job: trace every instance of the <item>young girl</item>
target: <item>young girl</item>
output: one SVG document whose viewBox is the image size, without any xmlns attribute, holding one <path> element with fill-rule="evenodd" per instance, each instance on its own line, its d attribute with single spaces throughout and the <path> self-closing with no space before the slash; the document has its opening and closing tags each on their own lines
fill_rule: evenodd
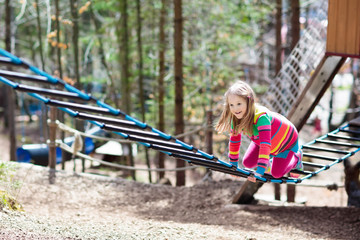
<svg viewBox="0 0 360 240">
<path fill-rule="evenodd" d="M 252 168 L 257 167 L 255 175 L 261 177 L 267 169 L 271 169 L 271 175 L 276 178 L 280 178 L 294 168 L 302 170 L 302 152 L 298 143 L 298 132 L 292 123 L 282 115 L 272 112 L 266 108 L 255 103 L 255 95 L 251 87 L 246 83 L 242 81 L 238 81 L 227 90 L 224 96 L 225 103 L 223 111 L 218 122 L 214 128 L 220 133 L 226 131 L 230 132 L 229 153 L 230 163 L 237 167 L 242 134 L 249 136 L 252 141 L 243 158 L 243 165 L 248 168 Z M 248 177 L 249 181 L 256 182 L 256 177 Z M 272 166 L 268 163 L 272 157 Z"/>
</svg>

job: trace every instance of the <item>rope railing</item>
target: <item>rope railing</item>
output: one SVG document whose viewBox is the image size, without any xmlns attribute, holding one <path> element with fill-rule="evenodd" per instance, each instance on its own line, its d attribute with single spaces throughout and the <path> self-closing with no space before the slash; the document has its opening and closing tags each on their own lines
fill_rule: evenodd
<svg viewBox="0 0 360 240">
<path fill-rule="evenodd" d="M 61 149 L 66 151 L 79 157 L 90 161 L 99 163 L 106 166 L 122 169 L 128 170 L 145 171 L 159 172 L 176 171 L 181 171 L 194 169 L 200 167 L 198 166 L 192 166 L 177 168 L 142 168 L 125 165 L 124 165 L 113 163 L 92 157 L 86 154 L 77 151 L 76 150 L 74 154 L 73 148 L 64 143 L 60 140 L 56 140 L 56 146 L 60 147 Z"/>
<path fill-rule="evenodd" d="M 58 120 L 55 121 L 56 125 L 59 129 L 60 130 L 68 133 L 75 134 L 73 135 L 78 134 L 82 136 L 82 137 L 86 137 L 99 140 L 106 141 L 115 141 L 121 143 L 131 143 L 134 141 L 120 139 L 116 138 L 103 137 L 92 134 L 89 134 L 85 132 L 82 132 L 73 128 L 70 127 L 62 123 Z"/>
<path fill-rule="evenodd" d="M 68 126 L 58 120 L 56 120 L 56 124 L 59 129 L 60 130 L 68 133 L 75 134 L 80 134 L 81 136 L 99 140 L 106 141 L 115 141 L 121 143 L 132 143 L 136 141 L 119 139 L 117 138 L 103 137 L 92 134 L 89 134 L 85 132 L 83 132 Z M 192 135 L 206 129 L 208 129 L 208 127 L 204 126 L 175 136 L 177 138 L 188 136 Z"/>
</svg>

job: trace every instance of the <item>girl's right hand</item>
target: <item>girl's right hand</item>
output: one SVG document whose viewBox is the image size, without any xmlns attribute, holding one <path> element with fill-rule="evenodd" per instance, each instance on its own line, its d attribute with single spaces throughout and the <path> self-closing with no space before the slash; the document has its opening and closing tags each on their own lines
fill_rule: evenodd
<svg viewBox="0 0 360 240">
<path fill-rule="evenodd" d="M 247 179 L 250 181 L 255 183 L 256 181 L 256 180 L 255 176 L 249 176 Z"/>
</svg>

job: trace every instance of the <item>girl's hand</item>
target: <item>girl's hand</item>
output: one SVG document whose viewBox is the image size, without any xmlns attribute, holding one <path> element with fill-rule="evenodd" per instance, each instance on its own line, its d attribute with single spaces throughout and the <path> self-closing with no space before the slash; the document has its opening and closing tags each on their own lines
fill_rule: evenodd
<svg viewBox="0 0 360 240">
<path fill-rule="evenodd" d="M 260 177 L 262 177 L 262 175 L 258 173 L 257 174 L 255 171 L 254 176 L 249 176 L 247 179 L 250 181 L 255 183 L 257 179 L 256 178 L 255 176 Z"/>
<path fill-rule="evenodd" d="M 256 181 L 256 180 L 255 176 L 249 176 L 247 179 L 250 181 L 255 183 Z"/>
</svg>

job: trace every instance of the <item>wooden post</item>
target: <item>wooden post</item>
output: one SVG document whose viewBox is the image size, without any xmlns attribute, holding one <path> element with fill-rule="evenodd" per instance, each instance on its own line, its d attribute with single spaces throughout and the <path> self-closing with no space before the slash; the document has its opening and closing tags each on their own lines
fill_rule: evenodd
<svg viewBox="0 0 360 240">
<path fill-rule="evenodd" d="M 323 57 L 309 81 L 295 103 L 293 107 L 290 111 L 287 117 L 294 125 L 299 132 L 304 125 L 305 125 L 306 121 L 330 85 L 333 79 L 345 61 L 347 57 L 329 56 L 323 56 Z M 287 185 L 287 202 L 295 202 L 295 185 Z"/>
<path fill-rule="evenodd" d="M 280 184 L 276 183 L 273 183 L 274 187 L 274 199 L 277 200 L 281 200 L 281 188 Z"/>
<path fill-rule="evenodd" d="M 209 110 L 206 112 L 207 124 L 205 137 L 206 149 L 207 153 L 212 154 L 213 152 L 213 132 L 212 128 L 213 124 L 213 114 L 211 110 Z M 206 177 L 212 178 L 212 171 L 209 169 L 207 169 L 207 172 Z"/>
<path fill-rule="evenodd" d="M 56 146 L 55 142 L 56 138 L 56 127 L 57 127 L 55 122 L 56 120 L 57 110 L 55 107 L 51 107 L 50 110 L 50 121 L 48 122 L 49 128 L 49 143 L 48 141 L 49 149 L 49 156 L 48 160 L 49 170 L 49 181 L 50 185 L 55 183 L 56 159 Z"/>
<path fill-rule="evenodd" d="M 288 184 L 287 187 L 287 202 L 295 202 L 296 188 L 296 187 L 297 186 Z"/>
<path fill-rule="evenodd" d="M 212 154 L 213 152 L 213 132 L 212 128 L 213 120 L 213 115 L 211 110 L 210 110 L 206 112 L 207 121 L 206 136 L 206 145 L 207 153 Z"/>
</svg>

